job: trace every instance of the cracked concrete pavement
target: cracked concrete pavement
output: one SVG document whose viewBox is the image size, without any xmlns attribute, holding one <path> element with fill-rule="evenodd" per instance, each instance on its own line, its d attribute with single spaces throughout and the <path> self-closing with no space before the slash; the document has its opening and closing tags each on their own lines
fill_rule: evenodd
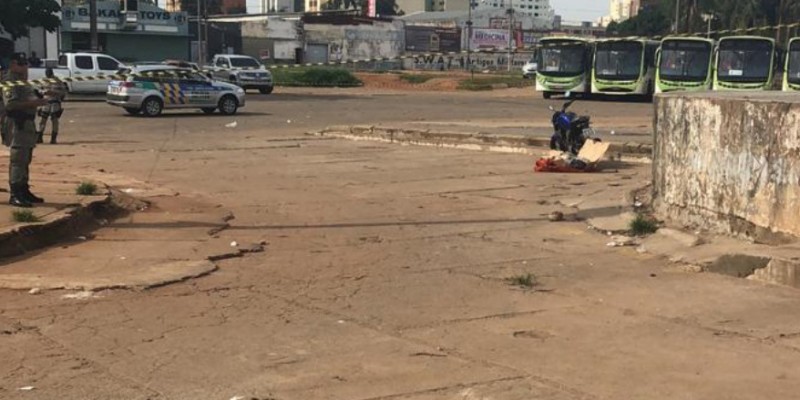
<svg viewBox="0 0 800 400">
<path fill-rule="evenodd" d="M 65 125 L 63 146 L 41 148 L 37 161 L 55 167 L 134 180 L 180 193 L 171 199 L 221 205 L 235 216 L 216 236 L 219 243 L 269 242 L 266 251 L 218 262 L 218 270 L 200 278 L 146 290 L 103 290 L 85 298 L 63 298 L 64 290 L 31 295 L 24 291 L 0 290 L 0 398 L 129 399 L 352 399 L 371 400 L 490 399 L 792 399 L 798 393 L 800 364 L 800 296 L 796 290 L 718 275 L 680 272 L 664 258 L 606 246 L 607 236 L 587 229 L 585 221 L 548 222 L 549 213 L 600 215 L 650 179 L 649 165 L 625 164 L 591 175 L 534 174 L 532 157 L 306 137 L 303 132 L 333 124 L 390 123 L 412 119 L 489 121 L 502 112 L 517 120 L 549 118 L 544 101 L 514 90 L 488 93 L 400 93 L 356 90 L 289 90 L 266 98 L 252 97 L 241 115 L 232 118 L 185 112 L 154 119 L 132 118 L 102 104 L 69 104 L 65 120 L 92 118 L 94 126 Z M 622 127 L 650 118 L 648 104 L 587 103 L 599 116 L 620 116 Z M 162 252 L 168 253 L 185 231 L 175 226 L 158 229 Z M 537 284 L 531 289 L 509 285 L 507 278 L 531 273 Z M 80 256 L 60 268 L 81 269 Z M 25 268 L 25 260 L 1 268 Z M 148 233 L 126 238 L 133 245 Z M 237 119 L 236 130 L 223 126 Z"/>
</svg>

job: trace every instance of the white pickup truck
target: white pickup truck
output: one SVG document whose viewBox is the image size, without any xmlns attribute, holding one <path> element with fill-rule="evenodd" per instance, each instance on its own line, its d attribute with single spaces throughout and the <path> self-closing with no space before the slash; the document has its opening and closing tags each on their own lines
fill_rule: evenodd
<svg viewBox="0 0 800 400">
<path fill-rule="evenodd" d="M 262 65 L 259 61 L 252 57 L 241 55 L 219 54 L 221 55 L 215 55 L 212 62 L 213 66 L 212 73 L 215 79 L 228 82 L 236 85 L 244 89 L 257 89 L 263 94 L 268 94 L 272 92 L 274 87 L 272 73 Z"/>
<path fill-rule="evenodd" d="M 56 77 L 63 78 L 70 77 L 74 78 L 81 77 L 96 77 L 104 75 L 112 75 L 117 73 L 124 65 L 114 58 L 108 55 L 96 53 L 65 53 L 59 56 L 57 66 L 53 70 Z M 105 93 L 111 79 L 94 79 L 90 80 L 77 82 L 68 82 L 69 93 Z M 45 68 L 29 68 L 29 80 L 37 80 L 45 77 Z"/>
</svg>

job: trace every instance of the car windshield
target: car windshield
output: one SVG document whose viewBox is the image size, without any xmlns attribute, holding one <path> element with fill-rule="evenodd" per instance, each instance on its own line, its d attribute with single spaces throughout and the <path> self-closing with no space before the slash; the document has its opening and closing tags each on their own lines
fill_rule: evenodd
<svg viewBox="0 0 800 400">
<path fill-rule="evenodd" d="M 769 79 L 770 69 L 772 65 L 773 46 L 770 41 L 762 40 L 729 40 L 720 42 L 718 69 L 718 77 L 724 81 L 735 82 L 764 82 Z"/>
<path fill-rule="evenodd" d="M 788 79 L 790 83 L 800 84 L 800 41 L 794 41 L 790 47 L 789 52 Z"/>
<path fill-rule="evenodd" d="M 585 58 L 585 44 L 581 42 L 571 41 L 563 41 L 551 42 L 549 41 L 542 44 L 542 47 L 537 58 L 539 70 L 540 74 L 558 77 L 563 77 L 579 75 L 584 72 Z"/>
<path fill-rule="evenodd" d="M 598 44 L 596 50 L 595 73 L 598 78 L 608 80 L 635 80 L 640 77 L 643 57 L 643 45 L 639 42 L 634 42 L 622 41 L 620 42 L 606 42 Z"/>
<path fill-rule="evenodd" d="M 707 42 L 685 41 L 666 41 L 662 44 L 661 61 L 659 66 L 660 78 L 665 80 L 680 81 L 698 81 L 702 82 L 709 78 L 710 67 L 710 60 L 712 52 L 712 44 Z"/>
<path fill-rule="evenodd" d="M 235 58 L 230 58 L 230 60 L 232 67 L 245 68 L 259 68 L 261 65 L 256 60 L 252 58 L 234 57 Z"/>
</svg>

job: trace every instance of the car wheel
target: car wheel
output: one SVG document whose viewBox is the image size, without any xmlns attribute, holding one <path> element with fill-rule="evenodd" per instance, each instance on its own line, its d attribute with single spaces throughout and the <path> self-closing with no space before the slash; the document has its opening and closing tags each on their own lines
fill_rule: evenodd
<svg viewBox="0 0 800 400">
<path fill-rule="evenodd" d="M 137 115 L 141 112 L 141 108 L 136 108 L 126 107 L 124 108 L 127 113 L 131 115 Z"/>
<path fill-rule="evenodd" d="M 552 93 L 550 92 L 544 91 L 546 92 L 542 92 L 543 98 L 546 99 L 550 99 L 552 95 Z"/>
<path fill-rule="evenodd" d="M 224 95 L 220 100 L 218 106 L 221 114 L 226 115 L 232 115 L 236 113 L 238 108 L 238 100 L 234 96 L 230 95 Z"/>
<path fill-rule="evenodd" d="M 206 114 L 213 114 L 216 110 L 216 108 L 202 108 L 202 111 Z"/>
<path fill-rule="evenodd" d="M 265 87 L 259 88 L 259 92 L 262 94 L 271 94 L 273 91 L 274 87 L 272 86 L 268 87 Z"/>
<path fill-rule="evenodd" d="M 163 104 L 162 100 L 156 97 L 149 97 L 143 102 L 142 109 L 145 116 L 152 117 L 156 117 L 160 115 L 163 110 Z"/>
</svg>

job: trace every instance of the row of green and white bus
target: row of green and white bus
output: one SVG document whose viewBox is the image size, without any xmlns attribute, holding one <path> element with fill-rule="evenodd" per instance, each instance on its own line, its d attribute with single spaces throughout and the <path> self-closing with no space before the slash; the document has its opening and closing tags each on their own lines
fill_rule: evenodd
<svg viewBox="0 0 800 400">
<path fill-rule="evenodd" d="M 718 41 L 700 38 L 680 37 L 668 37 L 659 42 L 645 39 L 618 39 L 592 40 L 564 37 L 543 38 L 536 55 L 538 66 L 536 88 L 546 97 L 569 92 L 577 94 L 601 94 L 627 96 L 648 96 L 656 93 L 680 91 L 727 90 L 769 90 L 773 88 L 777 76 L 783 70 L 783 91 L 800 91 L 800 38 L 794 38 L 789 42 L 784 60 L 773 39 L 751 36 L 724 37 Z"/>
</svg>

